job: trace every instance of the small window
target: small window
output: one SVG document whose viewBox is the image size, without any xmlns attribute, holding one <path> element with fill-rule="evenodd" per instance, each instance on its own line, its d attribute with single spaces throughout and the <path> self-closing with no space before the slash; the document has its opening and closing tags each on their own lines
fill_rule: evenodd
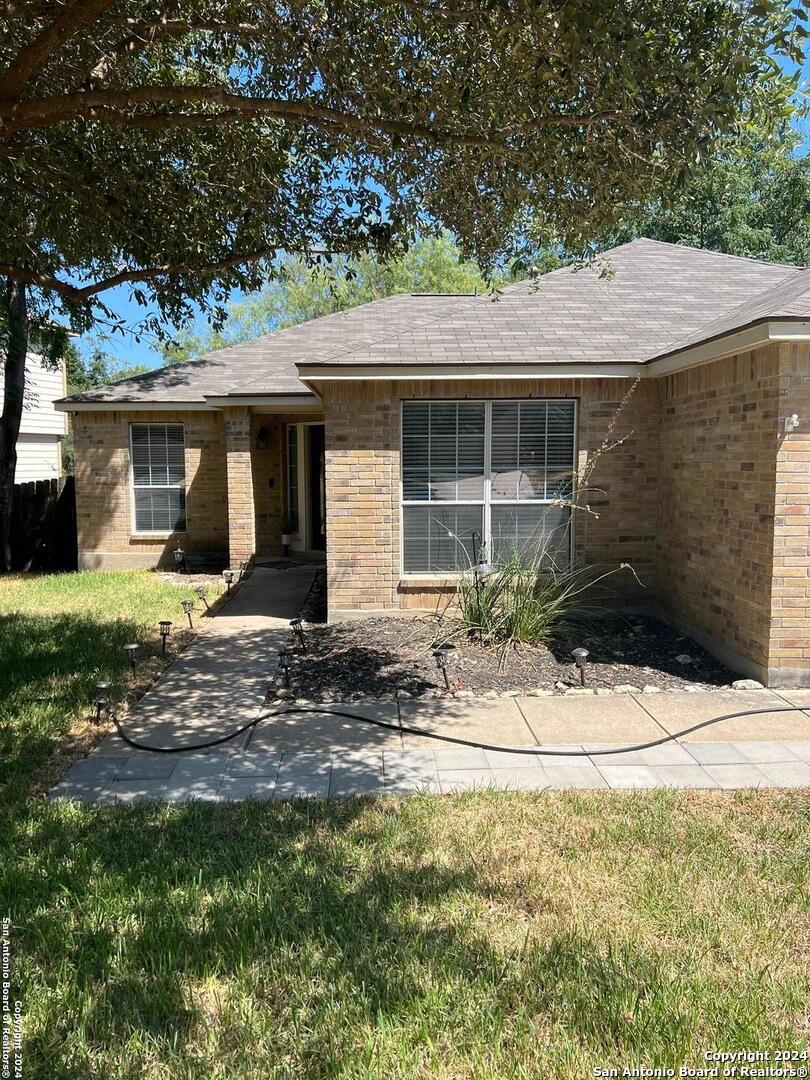
<svg viewBox="0 0 810 1080">
<path fill-rule="evenodd" d="M 298 430 L 297 425 L 289 425 L 287 429 L 287 509 L 292 525 L 294 534 L 298 532 L 299 526 L 298 518 L 299 514 L 298 485 L 299 470 L 298 459 Z"/>
<path fill-rule="evenodd" d="M 134 424 L 130 428 L 132 473 L 133 477 L 135 532 L 182 532 L 186 529 L 184 437 L 183 424 Z"/>
</svg>

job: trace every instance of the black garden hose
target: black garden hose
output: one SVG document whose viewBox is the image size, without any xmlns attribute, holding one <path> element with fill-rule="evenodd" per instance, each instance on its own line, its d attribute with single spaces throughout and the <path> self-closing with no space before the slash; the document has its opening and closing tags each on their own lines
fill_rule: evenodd
<svg viewBox="0 0 810 1080">
<path fill-rule="evenodd" d="M 325 715 L 348 719 L 396 732 L 423 737 L 455 745 L 527 756 L 572 757 L 594 757 L 646 750 L 681 738 L 691 733 L 726 720 L 762 714 L 804 711 L 810 708 L 806 705 L 750 709 L 729 713 L 700 722 L 674 733 L 642 743 L 599 750 L 552 750 L 539 747 L 515 747 L 489 744 L 438 733 L 417 727 L 405 726 L 344 711 L 317 707 L 291 706 L 276 712 L 263 713 L 229 734 L 200 743 L 171 747 L 159 747 L 136 741 L 126 734 L 114 712 L 110 714 L 122 741 L 135 749 L 158 753 L 177 753 L 203 750 L 226 744 L 257 725 L 265 719 L 294 714 L 308 714 Z"/>
</svg>

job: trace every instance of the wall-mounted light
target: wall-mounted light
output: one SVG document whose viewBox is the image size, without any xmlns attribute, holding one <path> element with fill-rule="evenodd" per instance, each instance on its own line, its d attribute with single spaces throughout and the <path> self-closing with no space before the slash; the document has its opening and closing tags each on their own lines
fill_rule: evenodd
<svg viewBox="0 0 810 1080">
<path fill-rule="evenodd" d="M 798 429 L 800 422 L 798 414 L 795 413 L 785 417 L 784 426 L 785 433 L 790 433 Z"/>
</svg>

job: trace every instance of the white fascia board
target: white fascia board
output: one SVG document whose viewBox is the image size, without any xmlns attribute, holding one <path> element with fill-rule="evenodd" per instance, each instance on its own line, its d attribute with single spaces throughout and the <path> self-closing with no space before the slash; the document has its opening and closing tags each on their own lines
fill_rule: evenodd
<svg viewBox="0 0 810 1080">
<path fill-rule="evenodd" d="M 164 401 L 158 402 L 126 400 L 104 401 L 73 401 L 62 399 L 54 402 L 55 409 L 61 412 L 73 413 L 103 411 L 136 412 L 173 412 L 206 411 L 210 408 L 205 402 L 195 401 Z"/>
<path fill-rule="evenodd" d="M 680 352 L 651 361 L 646 364 L 644 374 L 648 377 L 658 377 L 721 359 L 775 342 L 810 340 L 810 321 L 796 321 L 764 320 L 746 328 L 688 348 Z"/>
<path fill-rule="evenodd" d="M 643 365 L 637 362 L 609 363 L 590 363 L 530 364 L 499 364 L 477 365 L 469 364 L 393 365 L 388 367 L 373 365 L 298 365 L 299 376 L 309 384 L 324 381 L 359 381 L 448 380 L 452 381 L 471 380 L 491 381 L 500 379 L 519 380 L 560 379 L 633 378 L 643 373 Z"/>
<path fill-rule="evenodd" d="M 306 393 L 299 394 L 277 395 L 270 394 L 248 395 L 205 395 L 206 404 L 215 408 L 238 406 L 247 406 L 260 408 L 265 412 L 270 408 L 276 408 L 280 411 L 295 408 L 304 409 L 321 408 L 321 401 L 314 394 Z"/>
</svg>

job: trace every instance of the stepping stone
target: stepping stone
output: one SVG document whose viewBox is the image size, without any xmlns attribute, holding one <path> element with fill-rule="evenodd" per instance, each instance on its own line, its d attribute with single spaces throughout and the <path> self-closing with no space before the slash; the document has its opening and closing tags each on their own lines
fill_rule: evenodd
<svg viewBox="0 0 810 1080">
<path fill-rule="evenodd" d="M 489 768 L 460 768 L 450 771 L 439 770 L 438 775 L 439 782 L 443 794 L 458 793 L 468 791 L 490 788 L 494 786 L 494 776 Z"/>
<path fill-rule="evenodd" d="M 276 781 L 274 776 L 259 777 L 225 776 L 220 784 L 217 794 L 219 801 L 244 801 L 249 799 L 270 800 L 276 796 Z"/>
<path fill-rule="evenodd" d="M 544 761 L 543 770 L 548 782 L 549 788 L 555 790 L 578 789 L 602 789 L 608 786 L 604 778 L 596 767 L 589 763 L 587 759 L 578 759 L 578 764 L 569 764 L 549 765 L 549 758 Z"/>
<path fill-rule="evenodd" d="M 611 788 L 645 789 L 659 786 L 658 778 L 651 767 L 640 765 L 606 765 L 599 763 L 597 767 Z"/>
<path fill-rule="evenodd" d="M 718 787 L 725 789 L 735 789 L 765 787 L 771 785 L 771 781 L 767 775 L 759 766 L 748 763 L 742 764 L 705 764 L 705 772 L 717 783 Z"/>
</svg>

